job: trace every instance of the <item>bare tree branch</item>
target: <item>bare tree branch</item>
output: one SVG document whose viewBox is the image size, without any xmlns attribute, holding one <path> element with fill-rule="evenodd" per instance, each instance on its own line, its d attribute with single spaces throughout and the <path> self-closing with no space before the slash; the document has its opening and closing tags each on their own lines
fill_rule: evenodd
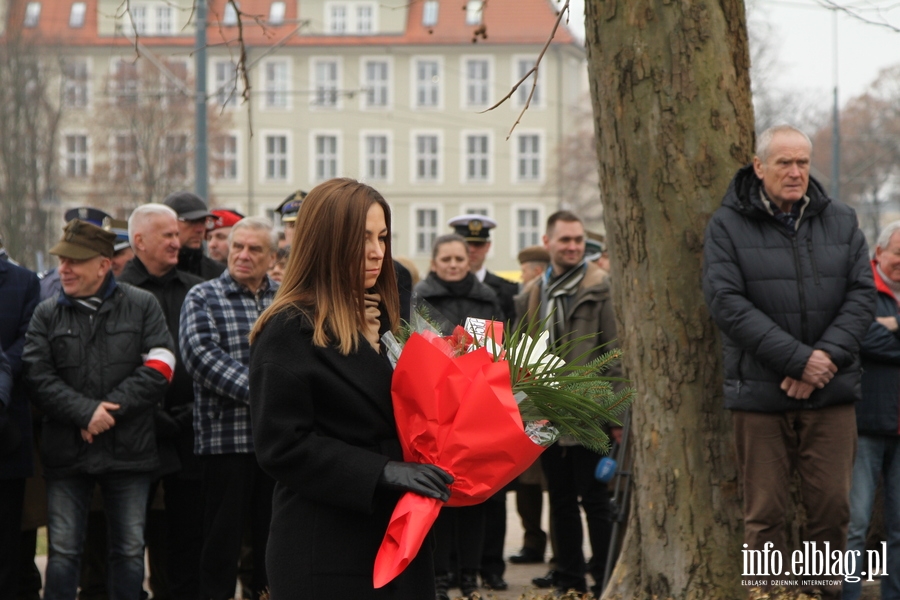
<svg viewBox="0 0 900 600">
<path fill-rule="evenodd" d="M 842 5 L 831 0 L 816 0 L 819 5 L 829 9 L 842 12 L 864 23 L 884 27 L 892 31 L 900 33 L 900 28 L 892 24 L 885 21 L 879 21 L 873 20 L 863 15 L 858 11 Z M 878 13 L 882 12 L 879 8 Z"/>
</svg>

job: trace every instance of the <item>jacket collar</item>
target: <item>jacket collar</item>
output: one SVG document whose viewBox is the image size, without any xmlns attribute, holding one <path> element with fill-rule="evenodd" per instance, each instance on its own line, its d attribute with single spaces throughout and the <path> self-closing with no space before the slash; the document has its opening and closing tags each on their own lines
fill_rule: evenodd
<svg viewBox="0 0 900 600">
<path fill-rule="evenodd" d="M 898 301 L 893 292 L 883 280 L 878 270 L 876 261 L 873 259 L 871 263 L 875 285 L 877 292 L 886 294 L 896 301 Z"/>
<path fill-rule="evenodd" d="M 763 196 L 761 192 L 761 180 L 756 176 L 752 163 L 740 168 L 730 183 L 723 200 L 722 205 L 730 208 L 749 217 L 760 219 L 774 219 L 771 213 L 763 203 Z M 803 210 L 804 217 L 816 215 L 825 209 L 831 202 L 820 183 L 810 175 L 808 188 L 806 194 L 810 200 Z"/>
<path fill-rule="evenodd" d="M 103 284 L 98 294 L 102 297 L 105 306 L 107 300 L 112 297 L 118 288 L 118 285 L 111 271 L 109 271 Z M 64 306 L 73 306 L 70 298 L 61 288 L 61 290 L 57 298 L 57 303 Z M 103 311 L 103 306 L 101 306 L 100 311 Z"/>
</svg>

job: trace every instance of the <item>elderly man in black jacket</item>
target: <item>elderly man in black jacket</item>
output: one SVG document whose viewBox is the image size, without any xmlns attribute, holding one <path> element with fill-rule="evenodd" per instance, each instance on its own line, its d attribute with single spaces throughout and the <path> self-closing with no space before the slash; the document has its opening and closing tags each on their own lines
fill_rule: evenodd
<svg viewBox="0 0 900 600">
<path fill-rule="evenodd" d="M 801 540 L 816 543 L 817 550 L 843 550 L 846 544 L 851 473 L 856 446 L 854 402 L 860 398 L 859 345 L 873 318 L 875 293 L 865 240 L 852 209 L 827 197 L 820 185 L 809 176 L 811 144 L 807 136 L 793 127 L 779 126 L 760 134 L 753 163 L 738 171 L 705 233 L 703 286 L 706 302 L 723 335 L 725 374 L 725 407 L 732 410 L 738 460 L 744 489 L 744 548 L 750 552 L 771 549 L 779 553 L 784 565 L 790 565 L 785 522 L 792 468 L 799 470 L 807 521 Z M 822 597 L 840 597 L 840 578 L 821 588 Z"/>
<path fill-rule="evenodd" d="M 172 383 L 166 391 L 165 400 L 156 415 L 156 432 L 161 465 L 156 475 L 162 477 L 165 494 L 166 538 L 165 559 L 169 595 L 174 600 L 196 600 L 199 594 L 199 558 L 202 547 L 202 507 L 199 462 L 193 451 L 193 381 L 182 360 L 177 359 Z M 135 258 L 127 264 L 118 281 L 133 285 L 152 293 L 162 307 L 168 330 L 174 341 L 176 356 L 180 356 L 178 349 L 178 331 L 181 308 L 189 289 L 204 281 L 201 277 L 177 269 L 179 257 L 179 224 L 176 212 L 166 205 L 151 203 L 137 207 L 129 217 L 128 230 Z M 155 573 L 159 566 L 151 562 Z"/>
<path fill-rule="evenodd" d="M 71 600 L 76 594 L 87 513 L 95 484 L 99 484 L 103 497 L 109 533 L 110 598 L 138 600 L 142 587 L 146 505 L 152 472 L 159 466 L 154 429 L 154 414 L 174 370 L 173 344 L 159 305 L 151 294 L 125 284 L 118 285 L 110 271 L 115 234 L 77 219 L 66 224 L 64 238 L 49 252 L 60 257 L 59 273 L 63 291 L 57 298 L 48 298 L 37 307 L 28 330 L 23 356 L 29 380 L 34 389 L 33 401 L 44 412 L 42 455 L 48 491 L 49 554 L 44 599 L 49 600 Z"/>
</svg>

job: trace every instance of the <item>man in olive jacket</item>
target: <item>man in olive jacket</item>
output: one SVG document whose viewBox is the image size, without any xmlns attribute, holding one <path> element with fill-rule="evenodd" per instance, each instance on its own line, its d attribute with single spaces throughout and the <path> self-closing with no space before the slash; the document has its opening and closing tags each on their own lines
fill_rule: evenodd
<svg viewBox="0 0 900 600">
<path fill-rule="evenodd" d="M 827 197 L 820 185 L 809 176 L 811 144 L 807 136 L 793 127 L 779 126 L 760 134 L 753 163 L 739 170 L 705 232 L 703 285 L 705 300 L 723 336 L 725 379 L 724 385 L 725 407 L 732 410 L 738 459 L 744 491 L 744 547 L 749 551 L 777 550 L 786 565 L 789 561 L 785 520 L 792 468 L 799 470 L 807 521 L 800 540 L 816 543 L 818 549 L 845 550 L 849 517 L 849 492 L 856 442 L 854 402 L 860 398 L 859 345 L 874 318 L 875 292 L 865 239 L 852 209 Z M 840 577 L 821 587 L 823 597 L 840 597 Z"/>
<path fill-rule="evenodd" d="M 64 238 L 49 252 L 60 257 L 61 294 L 43 301 L 36 309 L 27 333 L 23 356 L 35 403 L 44 413 L 42 456 L 48 491 L 49 554 L 44 599 L 49 600 L 70 600 L 76 596 L 87 514 L 95 483 L 101 487 L 109 531 L 110 597 L 137 600 L 142 588 L 146 505 L 152 473 L 159 466 L 154 429 L 154 415 L 172 375 L 175 362 L 172 343 L 160 306 L 151 294 L 125 284 L 118 285 L 110 271 L 115 234 L 77 219 L 66 224 Z"/>
</svg>

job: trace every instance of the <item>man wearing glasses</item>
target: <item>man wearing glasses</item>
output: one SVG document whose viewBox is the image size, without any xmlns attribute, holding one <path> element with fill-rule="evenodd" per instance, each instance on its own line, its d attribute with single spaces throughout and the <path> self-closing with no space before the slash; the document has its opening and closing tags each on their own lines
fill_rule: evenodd
<svg viewBox="0 0 900 600">
<path fill-rule="evenodd" d="M 173 193 L 166 197 L 163 203 L 173 209 L 178 214 L 179 238 L 181 246 L 179 253 L 178 269 L 198 276 L 205 280 L 215 279 L 226 269 L 225 265 L 205 256 L 203 245 L 207 231 L 214 225 L 215 217 L 208 209 L 204 201 L 195 194 L 185 191 Z"/>
</svg>

